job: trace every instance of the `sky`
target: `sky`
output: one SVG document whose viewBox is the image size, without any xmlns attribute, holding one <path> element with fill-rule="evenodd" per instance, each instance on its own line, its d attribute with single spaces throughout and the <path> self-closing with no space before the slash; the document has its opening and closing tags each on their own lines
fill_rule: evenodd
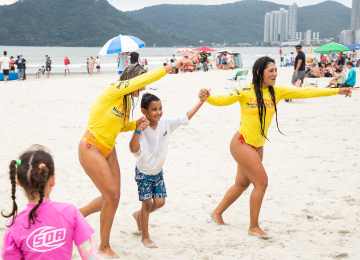
<svg viewBox="0 0 360 260">
<path fill-rule="evenodd" d="M 165 0 L 138 0 L 134 1 L 116 0 L 107 0 L 118 9 L 124 11 L 137 10 L 147 6 L 162 4 L 174 4 L 175 1 Z M 286 5 L 296 3 L 300 6 L 313 5 L 324 1 L 326 0 L 268 0 L 268 1 Z M 207 4 L 205 5 L 213 4 L 217 5 L 225 3 L 232 3 L 240 0 L 182 0 L 180 4 Z M 335 0 L 341 3 L 350 8 L 352 4 L 352 0 Z M 0 0 L 0 5 L 10 4 L 17 1 L 15 0 Z M 180 3 L 176 1 L 177 4 Z M 133 2 L 135 3 L 128 3 Z"/>
</svg>

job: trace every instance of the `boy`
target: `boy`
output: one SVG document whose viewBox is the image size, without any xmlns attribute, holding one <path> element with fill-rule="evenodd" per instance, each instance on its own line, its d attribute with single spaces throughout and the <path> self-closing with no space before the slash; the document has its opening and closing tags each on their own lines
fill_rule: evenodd
<svg viewBox="0 0 360 260">
<path fill-rule="evenodd" d="M 139 211 L 132 213 L 137 223 L 138 229 L 142 231 L 142 242 L 146 248 L 157 248 L 157 246 L 150 238 L 148 231 L 149 214 L 165 205 L 165 197 L 167 197 L 166 189 L 163 177 L 163 165 L 165 161 L 168 147 L 170 134 L 181 125 L 188 125 L 189 121 L 201 107 L 208 96 L 204 94 L 198 98 L 201 100 L 191 109 L 188 112 L 176 117 L 171 118 L 161 119 L 163 114 L 162 105 L 160 99 L 154 95 L 147 93 L 143 95 L 141 103 L 141 110 L 148 120 L 148 125 L 142 132 L 140 127 L 136 129 L 135 133 L 130 143 L 130 149 L 137 160 L 135 171 L 135 177 L 138 187 L 139 200 L 142 201 L 142 207 Z"/>
</svg>

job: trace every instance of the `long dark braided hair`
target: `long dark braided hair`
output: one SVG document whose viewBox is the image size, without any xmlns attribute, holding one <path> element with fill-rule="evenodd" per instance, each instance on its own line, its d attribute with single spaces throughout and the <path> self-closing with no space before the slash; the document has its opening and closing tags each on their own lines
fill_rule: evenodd
<svg viewBox="0 0 360 260">
<path fill-rule="evenodd" d="M 13 217 L 9 227 L 15 223 L 18 208 L 15 200 L 16 186 L 16 177 L 22 187 L 23 187 L 28 198 L 34 199 L 34 194 L 37 193 L 41 196 L 37 205 L 30 211 L 28 220 L 29 224 L 28 228 L 38 220 L 36 211 L 43 202 L 45 186 L 50 177 L 54 175 L 54 164 L 53 159 L 48 150 L 44 147 L 40 145 L 33 145 L 30 149 L 26 151 L 20 156 L 21 164 L 17 166 L 16 160 L 12 160 L 9 167 L 10 169 L 10 177 L 12 188 L 13 209 L 11 213 L 7 215 L 2 211 L 1 213 L 3 217 L 8 218 Z M 46 165 L 39 170 L 39 165 L 42 163 Z"/>
<path fill-rule="evenodd" d="M 253 82 L 256 95 L 257 99 L 257 103 L 259 116 L 261 128 L 260 131 L 261 131 L 261 135 L 268 140 L 266 135 L 265 134 L 265 128 L 266 110 L 266 106 L 264 102 L 262 88 L 264 72 L 266 68 L 267 68 L 269 63 L 274 63 L 275 65 L 275 60 L 268 57 L 260 57 L 254 64 L 252 72 L 253 74 Z M 271 96 L 271 98 L 274 104 L 276 116 L 276 121 L 277 127 L 280 133 L 282 133 L 279 128 L 278 124 L 277 113 L 277 109 L 275 96 L 274 87 L 273 86 L 269 86 L 268 88 Z"/>
<path fill-rule="evenodd" d="M 131 79 L 141 75 L 147 72 L 139 63 L 138 63 L 131 65 L 127 66 L 121 75 L 119 80 L 122 81 L 130 80 Z M 131 109 L 132 107 L 132 112 L 133 114 L 133 110 L 136 105 L 134 98 L 131 94 L 128 94 L 123 97 L 123 104 L 124 120 L 124 122 L 127 116 L 127 111 Z M 137 90 L 139 95 L 140 91 L 138 90 Z M 130 119 L 130 114 L 128 116 Z"/>
</svg>

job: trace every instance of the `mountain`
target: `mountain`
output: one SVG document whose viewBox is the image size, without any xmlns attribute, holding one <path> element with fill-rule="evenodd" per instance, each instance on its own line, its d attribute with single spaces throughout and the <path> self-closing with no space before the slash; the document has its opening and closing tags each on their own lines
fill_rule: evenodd
<svg viewBox="0 0 360 260">
<path fill-rule="evenodd" d="M 164 32 L 159 32 L 153 28 L 135 19 L 128 16 L 111 5 L 105 0 L 23 0 L 10 5 L 0 6 L 0 45 L 37 46 L 85 46 L 89 47 L 98 46 L 102 46 L 110 39 L 120 34 L 127 35 L 127 34 L 135 36 L 143 40 L 148 46 L 152 46 L 155 42 L 157 46 L 192 45 L 194 41 Z"/>
<path fill-rule="evenodd" d="M 264 35 L 264 17 L 266 13 L 283 8 L 289 10 L 288 6 L 278 4 L 266 1 L 253 1 L 247 0 L 229 4 L 215 5 L 160 5 L 148 7 L 135 11 L 125 12 L 126 14 L 155 28 L 164 32 L 169 32 L 174 33 L 179 36 L 188 37 L 197 41 L 202 40 L 208 43 L 221 43 L 225 40 L 230 43 L 235 44 L 242 42 L 252 43 L 257 42 L 262 42 Z M 335 1 L 327 1 L 319 4 L 308 6 L 298 8 L 298 31 L 304 32 L 309 29 L 320 33 L 321 38 L 337 37 L 341 30 L 350 28 L 351 9 Z"/>
</svg>

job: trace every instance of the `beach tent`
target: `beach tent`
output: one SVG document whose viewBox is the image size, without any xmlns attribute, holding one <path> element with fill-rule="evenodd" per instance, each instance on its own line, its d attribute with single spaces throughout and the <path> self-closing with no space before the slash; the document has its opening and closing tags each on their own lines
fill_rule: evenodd
<svg viewBox="0 0 360 260">
<path fill-rule="evenodd" d="M 314 52 L 324 54 L 328 54 L 332 52 L 337 52 L 350 51 L 346 46 L 336 43 L 332 43 L 326 44 L 314 50 Z"/>
<path fill-rule="evenodd" d="M 351 51 L 360 49 L 360 44 L 358 41 L 357 43 L 346 45 L 347 48 L 351 50 Z"/>
<path fill-rule="evenodd" d="M 229 54 L 235 52 L 233 50 L 226 49 L 218 51 L 218 53 L 223 53 L 228 52 Z"/>
<path fill-rule="evenodd" d="M 137 38 L 133 36 L 127 35 L 120 35 L 118 36 L 113 38 L 108 41 L 99 52 L 99 55 L 107 55 L 120 53 L 125 52 L 129 52 L 133 51 L 146 47 L 144 42 Z"/>
<path fill-rule="evenodd" d="M 192 50 L 194 51 L 198 51 L 211 52 L 216 52 L 216 50 L 206 47 L 202 46 L 204 47 L 197 48 Z"/>
</svg>

